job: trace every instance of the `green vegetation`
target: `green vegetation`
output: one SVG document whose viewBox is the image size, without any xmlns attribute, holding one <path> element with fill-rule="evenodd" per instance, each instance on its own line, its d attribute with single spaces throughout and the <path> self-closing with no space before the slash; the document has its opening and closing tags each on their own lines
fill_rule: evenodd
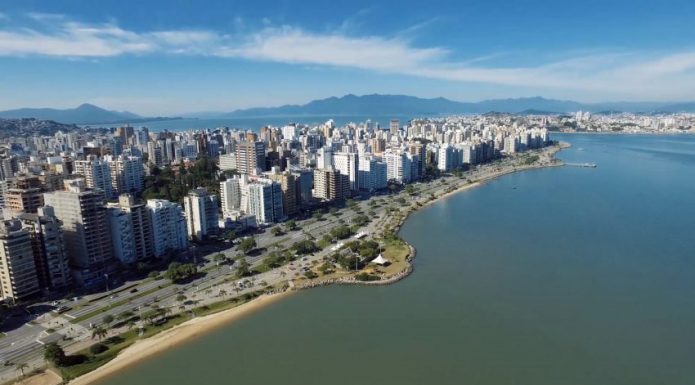
<svg viewBox="0 0 695 385">
<path fill-rule="evenodd" d="M 167 271 L 165 272 L 164 277 L 170 280 L 175 283 L 183 281 L 193 276 L 197 273 L 197 267 L 193 264 L 182 264 L 178 262 L 172 262 L 169 266 Z"/>
<path fill-rule="evenodd" d="M 275 236 L 279 236 L 285 234 L 280 226 L 276 226 L 271 229 L 271 233 Z"/>
<path fill-rule="evenodd" d="M 353 234 L 353 231 L 347 226 L 343 225 L 333 228 L 330 232 L 330 234 L 334 237 L 338 239 L 345 239 L 349 237 Z"/>
<path fill-rule="evenodd" d="M 287 230 L 288 231 L 293 231 L 298 229 L 298 227 L 295 220 L 290 220 L 285 223 L 285 227 Z"/>
<path fill-rule="evenodd" d="M 210 159 L 206 156 L 203 156 L 187 169 L 181 166 L 177 171 L 168 166 L 160 169 L 154 165 L 150 170 L 150 175 L 145 178 L 145 189 L 143 193 L 143 199 L 164 199 L 176 202 L 182 202 L 184 196 L 192 189 L 199 187 L 205 187 L 210 193 L 215 194 L 219 192 L 219 184 L 220 180 L 217 176 L 218 168 L 214 160 Z"/>
<path fill-rule="evenodd" d="M 242 240 L 239 244 L 239 250 L 243 252 L 245 254 L 247 254 L 254 249 L 257 245 L 255 238 L 251 237 L 249 237 L 242 239 Z"/>
<path fill-rule="evenodd" d="M 251 275 L 251 271 L 250 271 L 248 263 L 245 258 L 244 256 L 241 256 L 237 258 L 237 272 L 236 274 L 238 278 L 239 278 L 245 277 Z"/>
<path fill-rule="evenodd" d="M 64 366 L 67 362 L 67 357 L 63 349 L 56 342 L 52 342 L 44 345 L 44 358 L 49 362 L 57 366 Z"/>
<path fill-rule="evenodd" d="M 307 239 L 307 240 L 298 241 L 292 245 L 291 249 L 295 251 L 296 253 L 301 255 L 305 254 L 309 254 L 321 250 L 313 241 Z"/>
<path fill-rule="evenodd" d="M 529 165 L 534 163 L 538 161 L 541 158 L 537 155 L 529 155 L 524 158 L 523 162 L 525 165 Z"/>
</svg>

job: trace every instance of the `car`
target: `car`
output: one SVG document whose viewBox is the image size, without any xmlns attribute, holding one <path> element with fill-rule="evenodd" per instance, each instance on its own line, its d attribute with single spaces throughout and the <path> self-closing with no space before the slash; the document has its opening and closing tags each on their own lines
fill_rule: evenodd
<svg viewBox="0 0 695 385">
<path fill-rule="evenodd" d="M 136 288 L 134 288 L 129 291 L 130 293 L 134 293 L 138 292 L 138 289 Z"/>
<path fill-rule="evenodd" d="M 70 310 L 71 310 L 71 308 L 67 306 L 60 306 L 53 311 L 56 313 L 61 314 L 66 312 Z"/>
</svg>

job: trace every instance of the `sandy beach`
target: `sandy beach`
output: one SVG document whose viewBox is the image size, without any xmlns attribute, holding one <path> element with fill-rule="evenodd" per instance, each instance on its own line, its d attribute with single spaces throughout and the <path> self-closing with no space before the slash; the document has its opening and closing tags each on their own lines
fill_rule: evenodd
<svg viewBox="0 0 695 385">
<path fill-rule="evenodd" d="M 109 376 L 127 368 L 142 362 L 147 359 L 197 337 L 204 335 L 223 326 L 227 326 L 235 321 L 287 296 L 290 292 L 269 295 L 265 295 L 237 307 L 203 317 L 195 318 L 147 339 L 140 340 L 131 346 L 125 349 L 114 359 L 105 365 L 70 382 L 70 384 L 81 385 L 93 384 Z"/>
</svg>

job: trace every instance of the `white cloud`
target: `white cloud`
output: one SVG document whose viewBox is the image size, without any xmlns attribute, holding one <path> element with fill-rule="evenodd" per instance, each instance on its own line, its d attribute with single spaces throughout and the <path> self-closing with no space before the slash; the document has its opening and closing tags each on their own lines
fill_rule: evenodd
<svg viewBox="0 0 695 385">
<path fill-rule="evenodd" d="M 451 51 L 443 47 L 417 47 L 408 38 L 409 33 L 398 34 L 394 37 L 354 36 L 342 29 L 327 33 L 313 33 L 291 26 L 265 27 L 258 32 L 228 35 L 206 30 L 172 30 L 137 32 L 124 29 L 114 22 L 95 24 L 77 23 L 62 15 L 30 14 L 30 18 L 38 24 L 33 28 L 20 28 L 0 27 L 0 56 L 31 56 L 36 55 L 73 58 L 93 58 L 132 54 L 137 55 L 149 54 L 198 55 L 236 58 L 312 66 L 342 67 L 457 82 L 470 82 L 537 89 L 574 90 L 612 97 L 641 98 L 695 98 L 695 51 L 656 54 L 632 53 L 585 53 L 533 66 L 516 65 L 511 61 L 505 65 L 490 66 L 488 58 L 459 61 L 450 60 Z"/>
</svg>

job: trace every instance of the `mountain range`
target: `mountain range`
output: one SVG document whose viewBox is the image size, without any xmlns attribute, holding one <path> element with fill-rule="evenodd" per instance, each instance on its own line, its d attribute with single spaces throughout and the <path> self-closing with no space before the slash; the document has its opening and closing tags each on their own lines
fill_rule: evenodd
<svg viewBox="0 0 695 385">
<path fill-rule="evenodd" d="M 623 112 L 643 113 L 647 114 L 658 113 L 695 112 L 695 102 L 618 102 L 590 103 L 534 97 L 486 100 L 478 102 L 461 102 L 443 98 L 420 98 L 412 96 L 375 94 L 359 96 L 349 94 L 341 97 L 331 97 L 312 101 L 305 104 L 241 109 L 226 113 L 222 112 L 213 112 L 190 114 L 186 117 L 209 118 L 231 118 L 317 116 L 423 116 L 496 112 L 523 114 L 561 114 L 575 112 L 579 110 L 605 114 Z M 164 117 L 151 118 L 143 117 L 127 111 L 112 111 L 90 104 L 82 104 L 76 108 L 70 109 L 36 108 L 26 108 L 4 111 L 0 111 L 0 118 L 10 119 L 31 118 L 49 120 L 69 124 L 130 123 L 136 123 L 155 120 L 181 119 Z"/>
<path fill-rule="evenodd" d="M 538 97 L 495 99 L 476 102 L 459 102 L 440 97 L 428 99 L 402 95 L 385 95 L 377 94 L 358 96 L 350 94 L 342 97 L 333 97 L 317 100 L 301 105 L 287 105 L 276 107 L 254 108 L 237 110 L 223 115 L 223 117 L 252 117 L 275 116 L 318 115 L 404 115 L 414 116 L 494 112 L 513 113 L 569 113 L 581 110 L 598 113 L 607 111 L 614 112 L 652 113 L 663 112 L 695 112 L 695 102 L 666 103 L 662 102 L 621 102 L 587 103 Z"/>
</svg>

